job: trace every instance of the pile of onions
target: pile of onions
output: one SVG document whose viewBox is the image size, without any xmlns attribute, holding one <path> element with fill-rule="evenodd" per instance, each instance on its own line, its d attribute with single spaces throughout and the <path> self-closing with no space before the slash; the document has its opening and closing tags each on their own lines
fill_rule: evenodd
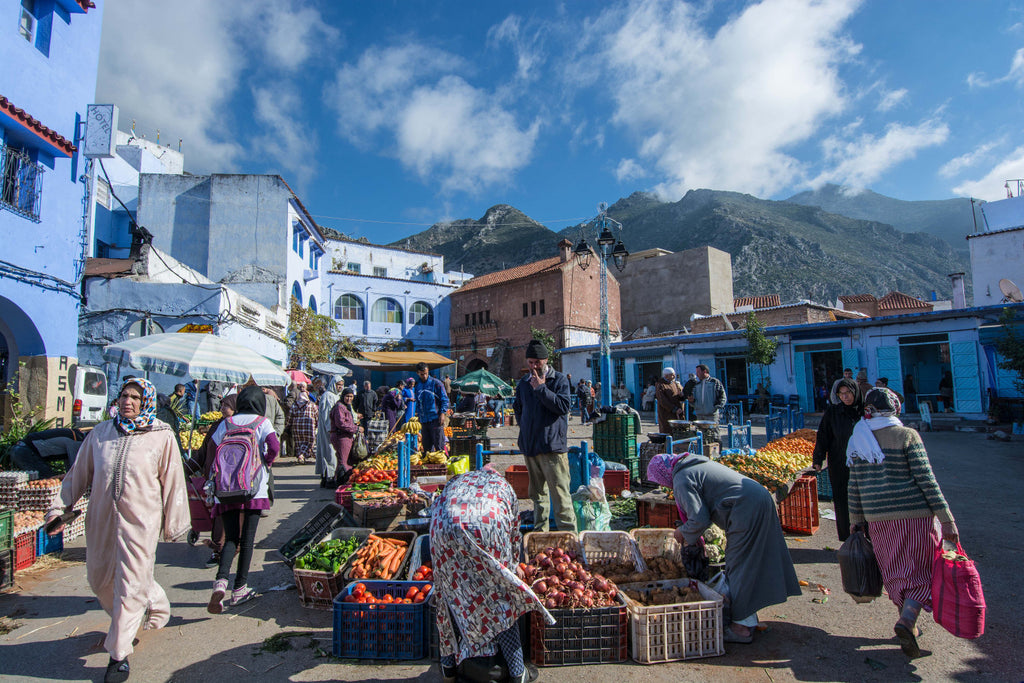
<svg viewBox="0 0 1024 683">
<path fill-rule="evenodd" d="M 547 608 L 582 608 L 605 607 L 614 604 L 618 592 L 615 584 L 598 574 L 591 574 L 577 559 L 575 554 L 556 547 L 548 547 L 535 554 L 528 564 L 520 564 L 520 568 L 534 591 Z"/>
</svg>

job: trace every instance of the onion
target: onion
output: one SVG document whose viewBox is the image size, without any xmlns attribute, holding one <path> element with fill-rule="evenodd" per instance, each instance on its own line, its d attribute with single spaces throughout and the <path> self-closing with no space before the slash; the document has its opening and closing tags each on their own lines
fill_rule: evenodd
<svg viewBox="0 0 1024 683">
<path fill-rule="evenodd" d="M 609 591 L 610 585 L 608 581 L 599 575 L 594 577 L 594 589 L 599 592 L 603 593 Z"/>
<path fill-rule="evenodd" d="M 568 569 L 563 573 L 563 577 L 568 581 L 572 583 L 576 581 L 577 577 L 576 573 L 572 569 Z"/>
<path fill-rule="evenodd" d="M 551 598 L 548 598 L 544 603 L 547 608 L 556 608 L 558 605 L 557 601 Z"/>
<path fill-rule="evenodd" d="M 578 573 L 578 578 L 580 581 L 585 583 L 591 580 L 591 574 L 585 570 L 581 569 Z"/>
<path fill-rule="evenodd" d="M 572 596 L 577 600 L 581 600 L 584 596 L 584 591 L 578 588 L 574 588 L 572 591 Z"/>
<path fill-rule="evenodd" d="M 556 548 L 551 552 L 551 556 L 556 559 L 561 558 L 565 556 L 565 552 L 560 548 Z"/>
<path fill-rule="evenodd" d="M 536 593 L 541 594 L 545 594 L 548 590 L 548 585 L 544 580 L 540 580 L 534 584 L 533 589 Z"/>
<path fill-rule="evenodd" d="M 534 562 L 539 563 L 543 561 L 543 560 L 547 558 L 546 554 L 542 552 L 540 552 L 535 555 L 533 559 Z"/>
<path fill-rule="evenodd" d="M 564 578 L 566 573 L 568 570 L 568 566 L 565 562 L 560 562 L 555 565 L 555 570 L 559 576 Z"/>
<path fill-rule="evenodd" d="M 590 597 L 584 596 L 581 601 L 582 605 L 586 608 L 591 608 L 594 604 L 594 600 Z"/>
<path fill-rule="evenodd" d="M 612 585 L 607 592 L 608 597 L 612 600 L 614 600 L 617 594 L 617 591 L 614 585 Z"/>
</svg>

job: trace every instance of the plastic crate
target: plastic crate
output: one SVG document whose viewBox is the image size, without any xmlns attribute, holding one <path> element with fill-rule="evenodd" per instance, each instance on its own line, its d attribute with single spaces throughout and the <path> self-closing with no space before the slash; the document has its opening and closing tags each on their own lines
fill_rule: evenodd
<svg viewBox="0 0 1024 683">
<path fill-rule="evenodd" d="M 638 551 L 645 562 L 653 558 L 662 557 L 669 559 L 679 559 L 681 555 L 681 546 L 674 536 L 674 530 L 665 528 L 636 528 L 629 532 L 638 546 Z"/>
<path fill-rule="evenodd" d="M 0 551 L 13 548 L 13 509 L 4 509 L 0 511 Z"/>
<path fill-rule="evenodd" d="M 663 494 L 645 494 L 637 497 L 637 523 L 638 527 L 675 528 L 681 519 L 678 509 L 674 500 L 670 500 Z"/>
<path fill-rule="evenodd" d="M 819 501 L 831 501 L 833 498 L 833 494 L 832 487 L 828 471 L 827 469 L 823 469 L 817 473 L 817 493 Z"/>
<path fill-rule="evenodd" d="M 406 551 L 398 568 L 390 580 L 401 580 L 394 577 L 403 577 L 407 572 L 407 569 L 417 537 L 416 531 L 384 531 L 382 532 L 374 532 L 374 535 L 388 539 L 401 540 L 407 544 Z M 358 579 L 351 576 L 351 566 L 350 564 L 344 568 L 343 573 L 344 578 L 348 581 L 360 581 L 367 582 L 367 579 Z"/>
<path fill-rule="evenodd" d="M 357 500 L 353 500 L 352 507 L 352 514 L 357 525 L 381 531 L 395 528 L 401 522 L 405 520 L 406 505 L 403 501 L 387 507 L 367 507 Z"/>
<path fill-rule="evenodd" d="M 634 538 L 624 531 L 582 531 L 580 535 L 580 544 L 582 549 L 584 561 L 588 565 L 598 561 L 606 561 L 610 560 L 632 562 L 637 572 L 647 571 L 646 563 L 640 553 Z"/>
<path fill-rule="evenodd" d="M 344 585 L 343 574 L 351 562 L 351 556 L 337 573 L 294 568 L 293 573 L 300 602 L 304 607 L 327 610 L 331 609 L 335 597 L 339 595 Z M 335 529 L 326 537 L 319 542 L 337 539 L 345 539 L 357 537 L 364 541 L 373 533 L 373 529 L 344 527 Z"/>
<path fill-rule="evenodd" d="M 505 471 L 505 478 L 512 487 L 518 499 L 529 499 L 529 473 L 526 465 L 510 465 Z"/>
<path fill-rule="evenodd" d="M 15 570 L 14 549 L 7 549 L 5 550 L 0 550 L 0 592 L 13 587 Z"/>
<path fill-rule="evenodd" d="M 335 503 L 343 508 L 348 512 L 352 512 L 352 503 L 353 485 L 347 484 L 343 484 L 336 488 L 335 493 Z"/>
<path fill-rule="evenodd" d="M 36 550 L 37 530 L 32 530 L 23 533 L 15 537 L 14 541 L 15 557 L 15 570 L 20 571 L 32 566 L 35 561 L 36 555 Z"/>
<path fill-rule="evenodd" d="M 560 666 L 624 662 L 628 657 L 628 611 L 621 592 L 616 596 L 616 604 L 608 607 L 585 609 L 567 609 L 557 608 L 548 610 L 557 623 L 548 626 L 539 612 L 531 612 L 531 630 L 530 635 L 531 661 L 538 666 Z"/>
<path fill-rule="evenodd" d="M 489 437 L 483 436 L 468 436 L 464 437 L 454 436 L 449 442 L 449 459 L 463 455 L 469 455 L 471 462 L 475 456 L 477 444 L 483 444 L 483 451 L 489 451 L 491 442 Z M 485 465 L 489 457 L 485 454 Z"/>
<path fill-rule="evenodd" d="M 428 657 L 433 661 L 440 661 L 439 644 L 439 630 L 437 626 L 437 613 L 433 592 L 428 602 L 428 611 L 426 629 L 428 633 Z M 517 621 L 524 660 L 529 660 L 530 654 L 530 611 L 521 615 Z M 452 623 L 456 633 L 460 633 L 457 625 L 453 618 Z M 502 657 L 500 648 L 498 648 L 497 656 Z"/>
<path fill-rule="evenodd" d="M 723 635 L 723 597 L 702 583 L 685 579 L 621 585 L 619 591 L 632 590 L 640 592 L 695 584 L 704 600 L 696 602 L 650 606 L 646 606 L 633 600 L 623 593 L 629 612 L 632 658 L 635 662 L 646 664 L 719 656 L 725 653 Z"/>
<path fill-rule="evenodd" d="M 630 489 L 630 480 L 634 473 L 629 470 L 616 470 L 606 469 L 603 477 L 603 481 L 606 495 L 619 495 L 625 490 Z M 639 479 L 638 475 L 635 479 Z"/>
<path fill-rule="evenodd" d="M 545 548 L 550 547 L 557 547 L 568 552 L 574 552 L 582 561 L 583 555 L 578 535 L 573 531 L 550 531 L 544 532 L 538 531 L 526 533 L 523 539 L 525 556 L 527 560 Z"/>
<path fill-rule="evenodd" d="M 604 420 L 593 425 L 593 437 L 596 439 L 600 437 L 622 438 L 635 436 L 639 431 L 638 427 L 631 414 L 615 413 L 609 413 Z"/>
<path fill-rule="evenodd" d="M 64 530 L 57 534 L 52 536 L 46 533 L 45 526 L 39 529 L 37 533 L 36 548 L 36 556 L 40 557 L 47 554 L 62 552 L 64 548 Z"/>
<path fill-rule="evenodd" d="M 292 567 L 296 558 L 306 552 L 328 534 L 343 523 L 344 508 L 336 503 L 328 503 L 285 544 L 278 551 L 287 565 Z"/>
<path fill-rule="evenodd" d="M 592 450 L 604 459 L 620 462 L 627 464 L 629 459 L 635 459 L 638 457 L 637 448 L 637 442 L 635 437 L 595 437 Z"/>
<path fill-rule="evenodd" d="M 422 464 L 420 465 L 410 467 L 410 478 L 414 479 L 418 477 L 439 476 L 447 476 L 447 464 Z"/>
<path fill-rule="evenodd" d="M 779 516 L 783 530 L 797 534 L 812 535 L 819 529 L 819 519 L 817 485 L 816 477 L 808 475 L 800 476 L 788 495 L 778 506 Z"/>
<path fill-rule="evenodd" d="M 351 582 L 333 602 L 333 655 L 339 658 L 408 660 L 421 659 L 426 655 L 429 640 L 426 636 L 427 616 L 427 601 L 416 604 L 365 604 L 343 602 L 344 597 L 350 594 L 356 584 Z M 428 582 L 382 581 L 361 581 L 365 586 L 367 592 L 378 598 L 388 595 L 403 598 L 410 587 L 422 587 Z"/>
</svg>

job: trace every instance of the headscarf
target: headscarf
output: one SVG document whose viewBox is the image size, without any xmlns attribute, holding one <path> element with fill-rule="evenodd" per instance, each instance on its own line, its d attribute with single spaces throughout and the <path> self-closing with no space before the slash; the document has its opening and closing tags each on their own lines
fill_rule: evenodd
<svg viewBox="0 0 1024 683">
<path fill-rule="evenodd" d="M 236 414 L 251 414 L 260 416 L 264 416 L 266 411 L 266 397 L 259 386 L 252 385 L 244 388 L 239 392 L 236 405 Z"/>
<path fill-rule="evenodd" d="M 881 463 L 884 459 L 884 454 L 873 432 L 891 426 L 902 426 L 902 422 L 896 417 L 900 411 L 900 402 L 894 391 L 887 388 L 877 387 L 868 391 L 864 399 L 864 418 L 855 425 L 847 447 L 847 466 L 852 465 L 853 459 L 858 458 L 873 464 Z"/>
<path fill-rule="evenodd" d="M 233 411 L 237 412 L 237 394 L 233 394 L 226 396 L 222 399 L 220 405 L 222 411 L 224 407 L 227 407 Z"/>
<path fill-rule="evenodd" d="M 350 387 L 347 387 L 342 391 L 341 396 L 343 398 L 348 395 L 354 396 L 356 392 Z"/>
<path fill-rule="evenodd" d="M 853 392 L 854 400 L 850 407 L 859 410 L 862 398 L 858 383 L 852 379 L 843 377 L 835 382 L 830 400 L 837 406 L 847 407 L 838 396 L 838 392 L 841 387 L 845 387 Z"/>
<path fill-rule="evenodd" d="M 407 387 L 411 387 L 415 386 L 416 380 L 411 377 L 407 379 L 405 383 Z"/>
<path fill-rule="evenodd" d="M 663 369 L 662 376 L 663 378 L 667 378 L 670 375 L 675 376 L 675 372 L 674 368 L 670 367 L 666 367 Z"/>
<path fill-rule="evenodd" d="M 129 384 L 134 384 L 140 388 L 142 393 L 139 414 L 133 419 L 121 418 L 119 406 L 114 417 L 115 424 L 119 430 L 126 434 L 139 429 L 147 429 L 151 427 L 155 418 L 157 406 L 156 399 L 157 392 L 153 384 L 146 379 L 135 377 L 124 381 L 119 391 L 119 395 Z"/>
<path fill-rule="evenodd" d="M 661 453 L 653 456 L 649 462 L 646 474 L 648 480 L 653 481 L 664 487 L 672 488 L 673 484 L 673 468 L 686 454 Z"/>
</svg>

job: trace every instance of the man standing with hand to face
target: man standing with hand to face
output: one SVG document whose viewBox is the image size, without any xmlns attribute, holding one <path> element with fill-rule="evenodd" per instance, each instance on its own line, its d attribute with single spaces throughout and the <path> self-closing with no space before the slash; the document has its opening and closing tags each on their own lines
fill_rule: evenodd
<svg viewBox="0 0 1024 683">
<path fill-rule="evenodd" d="M 576 522 L 569 489 L 570 480 L 567 447 L 568 418 L 571 403 L 569 383 L 565 375 L 548 366 L 548 350 L 540 340 L 532 340 L 527 346 L 526 357 L 530 373 L 517 384 L 513 409 L 520 428 L 518 447 L 524 454 L 529 477 L 529 493 L 534 505 L 534 530 L 547 531 L 549 524 L 549 500 L 553 499 L 555 519 L 560 530 L 575 530 Z"/>
</svg>

